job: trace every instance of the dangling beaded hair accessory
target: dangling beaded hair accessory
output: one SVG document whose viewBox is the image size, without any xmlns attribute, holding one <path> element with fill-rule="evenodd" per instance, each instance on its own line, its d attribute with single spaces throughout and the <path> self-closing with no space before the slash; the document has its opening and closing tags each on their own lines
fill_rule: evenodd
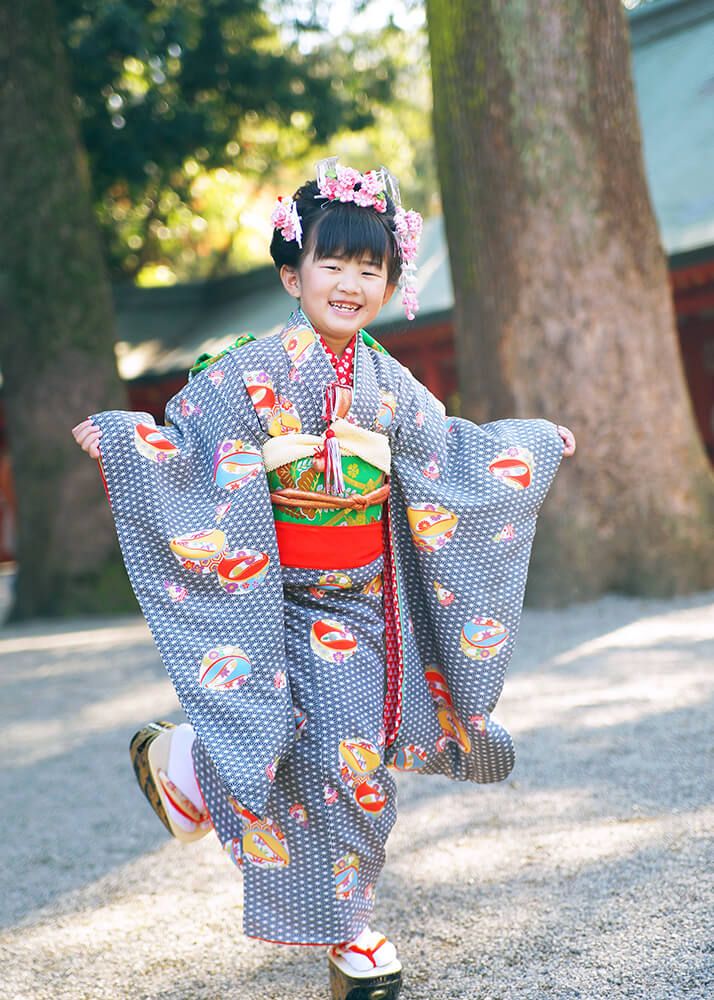
<svg viewBox="0 0 714 1000">
<path fill-rule="evenodd" d="M 414 210 L 407 211 L 402 208 L 398 180 L 383 166 L 375 171 L 369 171 L 363 174 L 352 168 L 339 166 L 337 156 L 322 159 L 316 166 L 316 176 L 319 194 L 314 197 L 327 201 L 352 202 L 361 207 L 372 208 L 381 214 L 387 210 L 387 194 L 395 205 L 395 236 L 401 259 L 401 272 L 399 280 L 403 305 L 408 320 L 413 320 L 419 307 L 416 286 L 416 259 L 423 226 L 422 216 Z M 292 198 L 280 197 L 270 218 L 274 228 L 279 230 L 286 242 L 296 241 L 302 249 L 302 227 L 296 204 Z"/>
<path fill-rule="evenodd" d="M 387 191 L 395 206 L 395 222 L 396 236 L 401 258 L 401 271 L 399 281 L 404 309 L 408 320 L 413 320 L 419 307 L 416 285 L 416 262 L 423 226 L 423 218 L 416 210 L 406 210 L 402 207 L 398 180 L 383 166 L 381 170 Z"/>
</svg>

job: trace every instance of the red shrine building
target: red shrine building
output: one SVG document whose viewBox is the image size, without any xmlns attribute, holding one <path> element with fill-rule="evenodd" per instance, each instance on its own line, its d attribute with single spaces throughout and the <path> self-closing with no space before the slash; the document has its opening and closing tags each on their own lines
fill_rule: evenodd
<svg viewBox="0 0 714 1000">
<path fill-rule="evenodd" d="M 714 462 L 714 182 L 714 0 L 659 0 L 629 13 L 635 86 L 642 129 L 647 177 L 667 258 L 683 361 L 698 428 Z M 214 281 L 158 288 L 119 288 L 115 290 L 118 334 L 117 355 L 119 370 L 128 385 L 131 406 L 161 419 L 166 401 L 180 389 L 193 362 L 203 352 L 216 353 L 246 331 L 260 338 L 280 330 L 290 307 L 272 266 Z M 459 410 L 452 315 L 453 297 L 447 247 L 441 217 L 426 220 L 419 259 L 419 314 L 412 324 L 405 320 L 397 294 L 369 330 L 453 411 Z M 2 434 L 4 430 L 0 413 L 0 560 L 13 558 L 12 487 Z"/>
</svg>

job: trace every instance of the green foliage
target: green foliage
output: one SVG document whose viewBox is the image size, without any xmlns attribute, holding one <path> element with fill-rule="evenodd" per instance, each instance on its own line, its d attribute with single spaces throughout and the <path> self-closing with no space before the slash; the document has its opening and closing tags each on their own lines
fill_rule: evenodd
<svg viewBox="0 0 714 1000">
<path fill-rule="evenodd" d="M 113 276 L 135 277 L 150 266 L 164 266 L 171 277 L 184 278 L 235 267 L 231 257 L 244 210 L 249 211 L 258 190 L 275 181 L 281 166 L 300 164 L 338 132 L 356 133 L 376 127 L 377 113 L 391 100 L 396 70 L 365 38 L 346 45 L 320 43 L 303 51 L 298 36 L 288 41 L 255 0 L 56 0 L 70 61 L 75 108 L 88 154 L 94 199 Z M 207 232 L 206 206 L 218 216 L 227 210 L 227 225 L 219 238 Z M 205 178 L 217 179 L 228 187 L 218 194 Z M 238 251 L 249 260 L 255 254 L 249 244 Z"/>
</svg>

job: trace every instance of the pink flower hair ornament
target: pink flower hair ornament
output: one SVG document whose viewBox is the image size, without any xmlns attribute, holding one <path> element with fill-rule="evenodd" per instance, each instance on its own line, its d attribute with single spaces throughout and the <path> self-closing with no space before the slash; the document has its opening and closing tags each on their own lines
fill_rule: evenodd
<svg viewBox="0 0 714 1000">
<path fill-rule="evenodd" d="M 279 196 L 270 218 L 273 228 L 280 231 L 285 242 L 297 241 L 299 247 L 302 248 L 302 227 L 296 204 L 291 197 Z"/>
<path fill-rule="evenodd" d="M 401 271 L 399 282 L 404 310 L 408 320 L 413 320 L 419 307 L 416 285 L 416 259 L 423 226 L 422 216 L 416 211 L 402 209 L 398 181 L 385 167 L 361 173 L 353 168 L 339 166 L 337 157 L 329 157 L 316 164 L 316 174 L 319 194 L 314 197 L 331 202 L 354 203 L 360 207 L 371 208 L 381 214 L 387 211 L 387 195 L 391 198 L 396 207 L 394 232 L 401 260 Z M 274 229 L 279 231 L 286 242 L 296 241 L 302 249 L 302 226 L 296 204 L 291 197 L 279 197 L 271 217 Z"/>
</svg>

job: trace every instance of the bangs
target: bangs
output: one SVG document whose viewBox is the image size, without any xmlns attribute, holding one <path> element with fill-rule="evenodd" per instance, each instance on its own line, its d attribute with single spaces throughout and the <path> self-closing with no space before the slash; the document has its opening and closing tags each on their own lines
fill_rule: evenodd
<svg viewBox="0 0 714 1000">
<path fill-rule="evenodd" d="M 367 258 L 380 266 L 386 262 L 389 281 L 394 280 L 394 273 L 399 271 L 395 239 L 375 213 L 369 210 L 351 203 L 333 203 L 323 209 L 315 227 L 313 257 L 318 260 L 332 257 L 340 259 L 360 259 Z"/>
</svg>

